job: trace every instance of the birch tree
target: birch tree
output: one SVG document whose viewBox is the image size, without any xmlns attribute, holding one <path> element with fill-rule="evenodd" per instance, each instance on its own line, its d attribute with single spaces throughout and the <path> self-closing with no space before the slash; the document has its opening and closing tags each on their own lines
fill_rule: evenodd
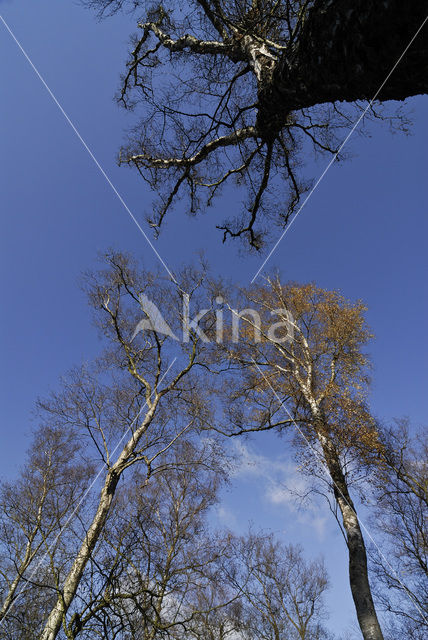
<svg viewBox="0 0 428 640">
<path fill-rule="evenodd" d="M 382 543 L 382 555 L 375 547 L 371 549 L 371 561 L 378 588 L 378 598 L 383 609 L 389 614 L 389 638 L 404 636 L 416 640 L 421 640 L 428 633 L 428 532 L 427 527 L 428 505 L 428 445 L 426 433 L 412 434 L 407 420 L 398 420 L 396 424 L 382 431 L 381 463 L 374 478 L 373 515 L 371 525 Z"/>
<path fill-rule="evenodd" d="M 96 637 L 147 640 L 164 637 L 180 637 L 191 629 L 196 618 L 212 609 L 212 605 L 201 606 L 201 594 L 210 587 L 219 590 L 217 565 L 220 557 L 227 552 L 229 536 L 213 531 L 207 521 L 210 509 L 218 499 L 217 492 L 224 481 L 227 462 L 219 447 L 207 440 L 197 444 L 182 439 L 174 454 L 174 459 L 165 460 L 165 467 L 153 475 L 149 485 L 139 471 L 134 472 L 117 495 L 118 503 L 103 532 L 99 552 L 91 560 L 91 569 L 69 625 L 68 637 L 91 638 Z M 219 600 L 218 608 L 225 604 Z"/>
<path fill-rule="evenodd" d="M 224 238 L 240 238 L 258 250 L 272 224 L 285 226 L 312 182 L 299 169 L 302 155 L 309 158 L 312 152 L 335 156 L 348 132 L 361 115 L 385 117 L 402 128 L 408 123 L 396 103 L 385 111 L 378 102 L 401 101 L 410 96 L 428 93 L 426 68 L 428 63 L 427 26 L 417 33 L 427 15 L 426 0 L 414 0 L 411 4 L 390 0 L 378 4 L 364 0 L 232 0 L 186 0 L 179 3 L 149 3 L 142 0 L 85 0 L 103 16 L 123 9 L 138 12 L 138 33 L 133 37 L 129 58 L 118 94 L 119 102 L 127 109 L 138 109 L 141 119 L 131 132 L 128 144 L 120 152 L 119 163 L 134 167 L 158 194 L 155 210 L 147 219 L 157 233 L 169 210 L 182 197 L 186 198 L 186 209 L 191 215 L 205 209 L 225 184 L 233 182 L 244 187 L 245 199 L 241 213 L 216 223 Z"/>
<path fill-rule="evenodd" d="M 322 561 L 307 562 L 300 547 L 282 544 L 271 535 L 255 535 L 251 533 L 238 541 L 238 551 L 242 568 L 241 579 L 243 632 L 244 637 L 249 639 L 256 637 L 262 640 L 273 640 L 277 638 L 284 638 L 300 640 L 326 640 L 330 637 L 323 624 L 326 617 L 326 611 L 323 596 L 328 586 L 327 573 Z"/>
<path fill-rule="evenodd" d="M 313 476 L 324 478 L 330 490 L 348 549 L 350 586 L 361 631 L 365 640 L 379 640 L 383 638 L 374 605 L 368 573 L 366 548 L 360 523 L 350 489 L 355 474 L 366 473 L 377 458 L 380 445 L 375 422 L 371 416 L 366 403 L 369 361 L 363 350 L 371 335 L 364 319 L 364 306 L 361 302 L 351 303 L 336 292 L 330 292 L 313 285 L 282 284 L 277 278 L 244 291 L 234 309 L 246 307 L 246 313 L 232 313 L 232 323 L 226 349 L 236 374 L 227 383 L 229 394 L 228 420 L 235 426 L 226 430 L 230 436 L 256 431 L 275 429 L 282 433 L 291 428 L 296 433 L 303 461 Z M 233 341 L 233 317 L 238 324 L 240 341 Z M 235 390 L 230 391 L 235 379 Z"/>
<path fill-rule="evenodd" d="M 81 446 L 75 434 L 44 424 L 36 431 L 24 465 L 16 482 L 3 483 L 0 490 L 0 499 L 1 597 L 0 623 L 2 627 L 2 637 L 10 638 L 23 637 L 33 637 L 50 605 L 59 576 L 60 559 L 66 555 L 68 544 L 65 536 L 58 538 L 69 512 L 78 509 L 93 470 L 83 459 Z M 44 556 L 49 559 L 48 565 L 43 560 Z"/>
<path fill-rule="evenodd" d="M 280 638 L 291 640 L 330 640 L 331 636 L 323 625 L 327 614 L 323 596 L 328 586 L 327 572 L 321 560 L 309 562 L 305 560 L 302 550 L 296 546 L 284 544 L 272 534 L 256 534 L 252 531 L 242 536 L 230 536 L 229 543 L 218 559 L 220 570 L 216 580 L 210 583 L 211 589 L 198 591 L 199 613 L 195 617 L 196 624 L 190 625 L 185 636 L 201 640 L 208 637 L 214 640 L 224 640 L 235 638 L 242 640 L 257 638 L 261 640 L 276 640 Z"/>
<path fill-rule="evenodd" d="M 209 413 L 205 402 L 204 375 L 210 360 L 209 350 L 195 330 L 189 329 L 186 342 L 177 342 L 177 362 L 176 366 L 170 347 L 172 340 L 166 335 L 156 331 L 156 320 L 141 303 L 142 295 L 153 303 L 163 301 L 167 311 L 176 311 L 169 321 L 175 329 L 181 324 L 183 290 L 175 283 L 133 267 L 129 259 L 122 255 L 112 254 L 107 257 L 107 269 L 87 277 L 86 286 L 99 326 L 109 345 L 104 354 L 93 367 L 85 366 L 65 379 L 61 390 L 39 406 L 51 421 L 78 430 L 95 453 L 100 469 L 96 486 L 99 493 L 83 536 L 70 562 L 65 576 L 57 591 L 57 600 L 50 613 L 39 639 L 54 640 L 62 628 L 68 632 L 67 613 L 75 597 L 87 566 L 100 538 L 112 509 L 118 485 L 124 473 L 137 465 L 143 469 L 147 482 L 167 453 L 172 451 L 179 438 L 197 429 L 200 419 L 209 420 Z M 182 284 L 195 298 L 202 277 L 188 269 L 182 276 Z M 150 324 L 133 339 L 135 326 L 143 316 Z"/>
</svg>

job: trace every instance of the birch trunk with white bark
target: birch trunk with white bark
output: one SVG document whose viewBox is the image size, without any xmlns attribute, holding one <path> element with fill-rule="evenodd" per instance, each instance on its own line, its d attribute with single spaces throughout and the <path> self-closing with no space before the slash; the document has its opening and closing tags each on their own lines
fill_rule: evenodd
<svg viewBox="0 0 428 640">
<path fill-rule="evenodd" d="M 41 546 L 41 541 L 33 547 L 37 534 L 40 530 L 42 519 L 43 510 L 47 495 L 47 489 L 46 482 L 44 482 L 42 494 L 40 499 L 40 503 L 38 507 L 35 525 L 29 536 L 25 549 L 24 557 L 22 561 L 17 567 L 16 575 L 9 587 L 9 589 L 0 610 L 0 622 L 4 619 L 13 603 L 18 587 L 23 579 L 26 571 L 36 556 Z"/>
<path fill-rule="evenodd" d="M 37 553 L 31 550 L 31 540 L 26 544 L 26 549 L 23 561 L 18 567 L 16 576 L 11 583 L 8 591 L 1 608 L 0 613 L 0 623 L 6 616 L 14 601 L 16 593 L 25 572 Z"/>
<path fill-rule="evenodd" d="M 383 636 L 374 605 L 368 576 L 367 557 L 364 540 L 356 510 L 350 495 L 346 478 L 335 446 L 324 434 L 324 430 L 317 430 L 317 435 L 322 447 L 325 462 L 333 483 L 334 496 L 341 513 L 343 525 L 345 531 L 349 557 L 349 576 L 351 591 L 359 624 L 364 640 L 383 640 Z"/>
<path fill-rule="evenodd" d="M 131 455 L 135 450 L 139 441 L 149 426 L 153 418 L 158 401 L 158 397 L 150 407 L 141 425 L 133 434 L 124 447 L 116 462 L 109 469 L 101 492 L 97 510 L 65 581 L 56 603 L 49 616 L 39 640 L 55 640 L 61 628 L 68 610 L 75 596 L 87 564 L 102 532 L 108 516 L 115 493 L 118 482 L 122 473 L 127 466 Z"/>
</svg>

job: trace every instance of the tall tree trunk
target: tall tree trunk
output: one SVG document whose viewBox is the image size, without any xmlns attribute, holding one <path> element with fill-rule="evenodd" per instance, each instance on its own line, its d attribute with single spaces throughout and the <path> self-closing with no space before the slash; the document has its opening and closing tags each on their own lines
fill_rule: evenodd
<svg viewBox="0 0 428 640">
<path fill-rule="evenodd" d="M 119 479 L 139 441 L 151 423 L 159 399 L 158 395 L 149 409 L 142 424 L 133 434 L 124 447 L 116 462 L 109 469 L 101 492 L 97 510 L 65 581 L 56 603 L 49 616 L 39 640 L 55 640 L 65 619 L 66 614 L 76 594 L 86 566 L 102 532 L 108 516 Z"/>
<path fill-rule="evenodd" d="M 24 577 L 26 571 L 34 559 L 41 546 L 41 541 L 33 549 L 33 544 L 40 529 L 42 520 L 43 510 L 47 494 L 46 482 L 44 480 L 43 489 L 37 512 L 37 516 L 35 525 L 29 536 L 25 549 L 24 558 L 17 568 L 16 572 L 16 576 L 10 585 L 2 606 L 0 612 L 0 623 L 8 613 L 14 601 L 17 589 Z"/>
<path fill-rule="evenodd" d="M 317 434 L 322 447 L 325 460 L 328 470 L 334 485 L 334 496 L 342 516 L 343 525 L 346 535 L 349 558 L 349 575 L 350 585 L 359 624 L 364 640 L 383 640 L 383 636 L 377 616 L 372 597 L 368 575 L 367 558 L 364 540 L 355 507 L 350 496 L 348 486 L 336 448 L 326 435 L 324 430 L 319 430 Z"/>
<path fill-rule="evenodd" d="M 259 85 L 259 107 L 257 126 L 261 136 L 268 140 L 282 127 L 291 111 L 327 102 L 365 100 L 372 99 L 428 14 L 428 0 L 414 0 L 407 2 L 400 0 L 384 0 L 380 3 L 369 0 L 315 0 L 290 51 L 285 52 L 275 67 L 270 82 Z M 378 95 L 379 100 L 402 100 L 410 96 L 428 93 L 428 24 L 427 22 Z"/>
<path fill-rule="evenodd" d="M 74 598 L 81 580 L 86 565 L 90 558 L 105 524 L 112 502 L 119 477 L 116 473 L 109 471 L 107 478 L 101 492 L 99 504 L 96 514 L 82 544 L 65 581 L 63 588 L 54 607 L 49 616 L 44 629 L 39 640 L 54 640 L 60 631 L 64 618 Z"/>
<path fill-rule="evenodd" d="M 8 614 L 9 610 L 12 605 L 14 601 L 15 595 L 19 585 L 24 576 L 24 574 L 30 563 L 34 557 L 35 553 L 30 553 L 30 543 L 31 542 L 27 543 L 27 547 L 24 560 L 17 569 L 16 576 L 10 585 L 9 589 L 5 598 L 2 606 L 0 610 L 0 623 L 7 614 Z"/>
</svg>

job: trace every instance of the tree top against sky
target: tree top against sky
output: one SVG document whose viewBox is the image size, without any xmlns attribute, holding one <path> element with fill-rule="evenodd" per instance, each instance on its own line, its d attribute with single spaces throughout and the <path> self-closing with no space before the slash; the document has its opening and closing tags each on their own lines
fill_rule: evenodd
<svg viewBox="0 0 428 640">
<path fill-rule="evenodd" d="M 426 1 L 420 0 L 409 5 L 391 0 L 378 5 L 366 0 L 332 2 L 328 0 L 237 0 L 227 3 L 220 0 L 189 0 L 177 4 L 119 0 L 87 0 L 103 15 L 126 9 L 137 12 L 139 32 L 133 37 L 131 50 L 117 99 L 127 109 L 141 108 L 142 119 L 129 136 L 129 143 L 120 151 L 120 162 L 135 167 L 159 197 L 148 221 L 157 233 L 168 211 L 184 195 L 188 212 L 194 214 L 210 205 L 214 197 L 226 183 L 232 181 L 244 187 L 246 198 L 241 211 L 218 224 L 224 239 L 237 236 L 259 250 L 272 222 L 284 228 L 302 203 L 302 197 L 312 186 L 299 169 L 302 149 L 338 157 L 348 133 L 360 119 L 372 116 L 386 118 L 402 129 L 408 123 L 396 104 L 385 114 L 380 103 L 426 93 L 428 52 L 425 35 Z"/>
</svg>

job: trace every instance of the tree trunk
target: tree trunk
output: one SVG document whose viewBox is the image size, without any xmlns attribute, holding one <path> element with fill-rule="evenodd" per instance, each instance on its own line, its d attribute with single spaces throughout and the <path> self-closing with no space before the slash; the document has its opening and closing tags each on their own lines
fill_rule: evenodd
<svg viewBox="0 0 428 640">
<path fill-rule="evenodd" d="M 271 82 L 260 86 L 257 126 L 262 138 L 272 139 L 284 124 L 290 112 L 326 102 L 368 100 L 373 98 L 428 14 L 428 0 L 414 0 L 407 2 L 400 0 L 384 0 L 380 3 L 369 0 L 316 0 L 307 16 L 291 50 L 284 53 L 273 71 Z M 377 96 L 378 100 L 403 100 L 410 96 L 428 93 L 428 23 L 426 23 L 415 40 Z"/>
<path fill-rule="evenodd" d="M 17 569 L 17 574 L 10 586 L 0 611 L 0 623 L 8 613 L 14 601 L 15 595 L 19 585 L 24 576 L 24 574 L 32 562 L 41 545 L 41 541 L 34 549 L 32 546 L 37 534 L 40 529 L 41 525 L 43 510 L 47 494 L 46 482 L 43 485 L 43 490 L 39 506 L 38 505 L 36 523 L 28 539 L 25 550 L 24 558 Z"/>
<path fill-rule="evenodd" d="M 50 614 L 44 629 L 39 640 L 54 640 L 59 632 L 65 616 L 74 598 L 81 580 L 86 565 L 89 560 L 105 524 L 112 503 L 119 476 L 110 470 L 102 490 L 98 508 L 95 516 L 66 579 L 62 590 L 55 605 Z"/>
<path fill-rule="evenodd" d="M 345 475 L 344 475 L 337 451 L 332 442 L 325 436 L 324 432 L 318 431 L 318 437 L 322 445 L 325 461 L 334 485 L 334 496 L 342 516 L 344 530 L 346 534 L 349 557 L 349 575 L 350 585 L 359 624 L 364 640 L 383 640 L 383 635 L 379 623 L 373 601 L 368 576 L 367 558 L 364 540 L 355 508 L 350 496 Z"/>
<path fill-rule="evenodd" d="M 134 433 L 123 449 L 115 464 L 108 471 L 101 493 L 97 511 L 88 530 L 64 583 L 63 588 L 54 607 L 50 613 L 44 629 L 39 640 L 55 640 L 60 630 L 66 614 L 75 596 L 86 566 L 88 562 L 105 525 L 120 476 L 126 466 L 130 456 L 137 446 L 139 441 L 151 423 L 159 398 L 157 397 L 148 411 L 142 424 Z"/>
<path fill-rule="evenodd" d="M 34 558 L 39 547 L 39 545 L 36 550 L 31 550 L 31 540 L 27 543 L 25 556 L 23 561 L 17 569 L 17 574 L 10 586 L 0 611 L 0 623 L 7 615 L 11 606 L 13 605 L 17 589 L 24 577 L 24 575 Z M 19 593 L 17 597 L 19 597 Z"/>
<path fill-rule="evenodd" d="M 20 583 L 23 578 L 23 576 L 31 561 L 28 557 L 28 552 L 27 550 L 25 559 L 17 569 L 17 574 L 10 586 L 0 611 L 0 623 L 8 613 L 8 612 L 13 603 L 17 589 Z M 35 556 L 33 555 L 31 559 Z M 28 551 L 28 544 L 27 549 Z"/>
</svg>

